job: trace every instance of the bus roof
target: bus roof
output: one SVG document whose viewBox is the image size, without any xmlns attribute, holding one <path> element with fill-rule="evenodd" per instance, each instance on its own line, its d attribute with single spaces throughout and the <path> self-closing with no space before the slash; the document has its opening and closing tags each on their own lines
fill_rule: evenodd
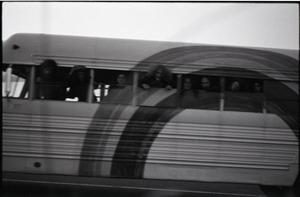
<svg viewBox="0 0 300 197">
<path fill-rule="evenodd" d="M 61 65 L 85 65 L 89 67 L 96 67 L 101 66 L 102 63 L 107 63 L 120 62 L 121 64 L 125 64 L 129 67 L 136 64 L 150 56 L 160 51 L 176 47 L 182 46 L 182 43 L 159 42 L 153 41 L 147 41 L 123 39 L 102 38 L 71 36 L 58 35 L 38 34 L 25 34 L 16 34 L 9 38 L 4 44 L 4 57 L 3 59 L 4 63 L 40 64 L 43 59 L 54 59 Z"/>
<path fill-rule="evenodd" d="M 272 64 L 279 69 L 277 75 L 288 70 L 288 75 L 298 79 L 298 51 L 294 50 L 254 48 L 209 45 L 190 43 L 171 42 L 136 40 L 72 36 L 41 34 L 30 34 L 20 33 L 12 36 L 4 42 L 3 49 L 3 64 L 22 64 L 37 65 L 46 59 L 53 59 L 57 61 L 58 65 L 64 66 L 83 65 L 90 68 L 96 68 L 122 70 L 134 70 L 145 71 L 149 66 L 157 64 L 163 64 L 169 67 L 175 73 L 187 73 L 194 72 L 202 68 L 231 67 L 244 68 L 269 72 L 268 67 Z"/>
</svg>

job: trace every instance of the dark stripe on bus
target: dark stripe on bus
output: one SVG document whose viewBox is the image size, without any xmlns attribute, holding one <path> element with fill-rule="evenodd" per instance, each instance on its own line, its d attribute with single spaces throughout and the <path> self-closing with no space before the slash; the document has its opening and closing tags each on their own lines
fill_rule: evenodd
<svg viewBox="0 0 300 197">
<path fill-rule="evenodd" d="M 147 157 L 152 144 L 157 136 L 161 131 L 166 124 L 176 115 L 183 110 L 179 109 L 174 109 L 151 107 L 140 107 L 135 114 L 130 120 L 123 132 L 116 149 L 113 159 L 111 171 L 111 177 L 143 178 L 144 169 Z"/>
</svg>

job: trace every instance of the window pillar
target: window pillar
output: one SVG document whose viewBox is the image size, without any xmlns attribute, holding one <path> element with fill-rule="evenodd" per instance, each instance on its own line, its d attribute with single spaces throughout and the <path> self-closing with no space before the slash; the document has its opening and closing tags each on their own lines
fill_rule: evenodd
<svg viewBox="0 0 300 197">
<path fill-rule="evenodd" d="M 94 85 L 94 69 L 90 69 L 90 78 L 88 90 L 87 94 L 88 94 L 87 98 L 87 102 L 90 103 L 94 102 L 93 101 L 94 95 L 93 91 L 94 89 L 93 83 Z"/>
<path fill-rule="evenodd" d="M 137 101 L 138 87 L 138 76 L 139 78 L 138 74 L 140 74 L 136 71 L 134 72 L 133 81 L 133 92 L 132 105 L 135 106 L 137 105 Z"/>
<path fill-rule="evenodd" d="M 36 67 L 37 66 L 32 66 L 30 70 L 30 74 L 29 79 L 30 80 L 29 85 L 29 100 L 33 100 L 35 97 L 35 87 L 36 87 L 35 83 Z"/>
<path fill-rule="evenodd" d="M 225 78 L 223 77 L 221 77 L 220 82 L 221 91 L 220 96 L 220 111 L 224 111 L 224 102 L 225 98 L 224 100 L 225 96 L 224 94 L 225 90 Z"/>
</svg>

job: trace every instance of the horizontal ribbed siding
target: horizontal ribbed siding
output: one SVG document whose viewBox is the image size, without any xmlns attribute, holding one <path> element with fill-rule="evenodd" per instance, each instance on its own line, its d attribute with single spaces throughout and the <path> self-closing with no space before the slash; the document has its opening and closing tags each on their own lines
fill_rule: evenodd
<svg viewBox="0 0 300 197">
<path fill-rule="evenodd" d="M 298 148 L 298 141 L 289 129 L 277 128 L 267 128 L 243 126 L 214 125 L 190 123 L 176 123 L 170 122 L 164 128 L 155 141 L 148 156 L 147 163 L 160 164 L 223 167 L 253 168 L 264 169 L 273 169 L 288 170 L 290 164 L 294 162 Z M 108 121 L 99 119 L 90 127 L 90 119 L 86 118 L 78 118 L 34 115 L 33 116 L 10 114 L 3 115 L 3 156 L 38 157 L 70 159 L 80 159 L 81 150 L 87 129 L 90 129 L 91 134 L 96 136 L 94 139 L 90 139 L 89 152 L 85 153 L 85 158 L 95 161 L 110 161 L 113 157 L 116 146 L 123 129 L 127 122 L 126 120 L 114 120 Z M 136 127 L 132 127 L 131 133 L 127 134 L 133 137 L 129 143 L 136 143 L 134 139 L 142 133 L 144 128 L 149 122 L 135 122 Z M 105 146 L 105 150 L 98 148 L 95 144 L 100 143 L 96 140 L 100 137 L 108 139 Z M 102 129 L 107 126 L 111 127 L 112 131 L 106 132 Z M 159 127 L 159 122 L 151 129 L 155 129 Z M 128 150 L 123 154 L 131 154 Z"/>
</svg>

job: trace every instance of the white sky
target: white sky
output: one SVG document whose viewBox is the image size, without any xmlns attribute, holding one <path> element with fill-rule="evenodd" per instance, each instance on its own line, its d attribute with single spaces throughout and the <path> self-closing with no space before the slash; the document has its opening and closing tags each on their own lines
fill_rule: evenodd
<svg viewBox="0 0 300 197">
<path fill-rule="evenodd" d="M 2 5 L 2 40 L 6 40 L 10 36 L 15 33 L 40 33 L 72 35 L 119 38 L 186 42 L 228 45 L 246 46 L 291 49 L 295 49 L 299 50 L 299 9 L 297 3 L 179 3 L 110 3 L 90 2 L 86 3 L 82 2 L 29 2 L 4 2 Z"/>
</svg>

